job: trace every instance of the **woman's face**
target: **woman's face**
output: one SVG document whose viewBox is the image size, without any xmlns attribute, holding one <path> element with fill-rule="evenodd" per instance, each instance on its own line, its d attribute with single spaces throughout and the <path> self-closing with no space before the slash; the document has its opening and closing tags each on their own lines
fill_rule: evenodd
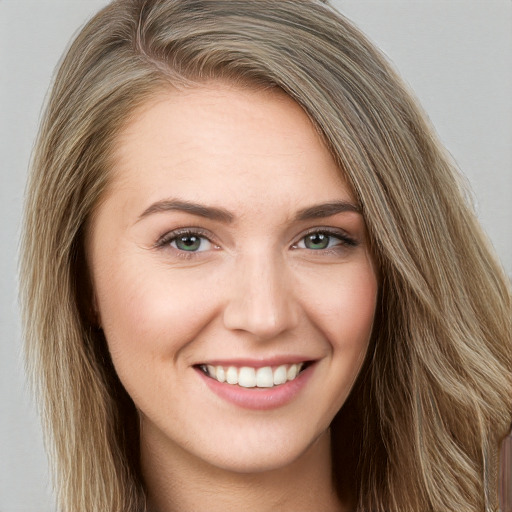
<svg viewBox="0 0 512 512">
<path fill-rule="evenodd" d="M 137 111 L 119 136 L 113 158 L 112 183 L 90 224 L 87 248 L 97 310 L 118 376 L 140 412 L 142 444 L 159 453 L 186 454 L 225 469 L 247 472 L 283 467 L 297 459 L 323 434 L 346 399 L 363 362 L 371 333 L 378 285 L 362 218 L 351 192 L 308 117 L 298 105 L 282 92 L 239 89 L 215 83 L 184 91 L 166 91 Z"/>
</svg>

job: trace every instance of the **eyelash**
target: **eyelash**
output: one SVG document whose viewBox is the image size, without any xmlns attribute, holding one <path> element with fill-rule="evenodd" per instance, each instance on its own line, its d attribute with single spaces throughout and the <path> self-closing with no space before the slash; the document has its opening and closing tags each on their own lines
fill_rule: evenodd
<svg viewBox="0 0 512 512">
<path fill-rule="evenodd" d="M 340 230 L 325 227 L 317 228 L 306 231 L 297 242 L 292 245 L 292 249 L 298 249 L 297 245 L 304 240 L 310 235 L 325 235 L 337 239 L 340 243 L 331 248 L 319 249 L 309 249 L 310 251 L 324 254 L 336 254 L 340 252 L 341 248 L 355 248 L 360 244 L 356 240 Z M 165 248 L 180 237 L 197 237 L 205 239 L 215 246 L 216 244 L 213 242 L 209 233 L 199 228 L 185 228 L 169 232 L 160 237 L 155 244 L 155 248 Z M 172 248 L 179 257 L 186 259 L 197 257 L 197 253 L 202 251 L 192 251 L 188 252 L 177 248 Z"/>
<path fill-rule="evenodd" d="M 301 236 L 300 241 L 292 245 L 295 249 L 299 242 L 305 240 L 308 236 L 313 234 L 318 235 L 325 235 L 337 239 L 340 243 L 333 247 L 324 249 L 309 249 L 310 251 L 317 252 L 324 254 L 328 254 L 339 253 L 341 249 L 354 248 L 358 246 L 358 241 L 344 233 L 342 230 L 325 227 L 317 227 L 309 230 Z"/>
<path fill-rule="evenodd" d="M 169 247 L 171 243 L 181 237 L 191 237 L 193 236 L 205 239 L 214 245 L 215 245 L 211 239 L 211 235 L 207 232 L 198 228 L 186 228 L 182 229 L 178 229 L 167 233 L 158 239 L 154 247 L 158 249 Z M 172 248 L 176 253 L 178 257 L 185 259 L 190 259 L 197 256 L 197 251 L 192 251 L 188 252 L 177 248 Z"/>
</svg>

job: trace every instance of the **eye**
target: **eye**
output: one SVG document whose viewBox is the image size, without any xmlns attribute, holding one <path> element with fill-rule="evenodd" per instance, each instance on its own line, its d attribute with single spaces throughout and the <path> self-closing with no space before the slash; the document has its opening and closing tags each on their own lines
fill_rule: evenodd
<svg viewBox="0 0 512 512">
<path fill-rule="evenodd" d="M 170 243 L 171 246 L 183 251 L 190 252 L 198 252 L 210 249 L 211 242 L 205 238 L 200 236 L 189 234 L 191 235 L 181 235 L 172 240 Z"/>
<path fill-rule="evenodd" d="M 332 249 L 338 246 L 353 247 L 357 245 L 357 242 L 345 234 L 340 232 L 332 232 L 324 230 L 317 230 L 307 234 L 294 246 L 297 248 L 318 251 Z"/>
<path fill-rule="evenodd" d="M 323 233 L 314 233 L 308 235 L 303 239 L 305 248 L 310 249 L 325 249 L 331 246 L 332 242 L 340 242 L 333 237 L 327 234 Z"/>
<path fill-rule="evenodd" d="M 204 234 L 194 231 L 185 231 L 181 230 L 179 231 L 174 231 L 166 234 L 156 243 L 157 247 L 164 247 L 169 246 L 179 251 L 189 253 L 193 253 L 207 251 L 216 247 Z"/>
</svg>

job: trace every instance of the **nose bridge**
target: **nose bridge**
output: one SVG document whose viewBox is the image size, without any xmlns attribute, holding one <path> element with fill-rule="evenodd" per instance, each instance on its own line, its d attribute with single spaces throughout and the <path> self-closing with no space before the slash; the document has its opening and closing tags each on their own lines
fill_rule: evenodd
<svg viewBox="0 0 512 512">
<path fill-rule="evenodd" d="M 224 312 L 224 322 L 226 327 L 230 329 L 247 331 L 261 338 L 271 338 L 294 326 L 298 319 L 298 312 L 290 285 L 289 275 L 281 258 L 262 250 L 256 250 L 239 258 L 230 285 L 229 301 L 226 305 Z"/>
</svg>

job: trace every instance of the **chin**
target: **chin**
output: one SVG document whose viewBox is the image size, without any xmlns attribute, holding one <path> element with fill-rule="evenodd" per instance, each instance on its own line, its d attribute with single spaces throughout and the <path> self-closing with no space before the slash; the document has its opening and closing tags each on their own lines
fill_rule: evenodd
<svg viewBox="0 0 512 512">
<path fill-rule="evenodd" d="M 218 451 L 218 445 L 202 455 L 204 461 L 217 468 L 230 472 L 244 474 L 252 474 L 277 471 L 305 463 L 309 460 L 312 447 L 323 443 L 329 451 L 329 430 L 325 430 L 313 436 L 304 436 L 295 431 L 293 434 L 285 433 L 281 436 L 277 433 L 266 432 L 262 440 L 259 435 L 254 438 L 247 436 L 236 439 L 229 445 L 228 449 Z"/>
</svg>

